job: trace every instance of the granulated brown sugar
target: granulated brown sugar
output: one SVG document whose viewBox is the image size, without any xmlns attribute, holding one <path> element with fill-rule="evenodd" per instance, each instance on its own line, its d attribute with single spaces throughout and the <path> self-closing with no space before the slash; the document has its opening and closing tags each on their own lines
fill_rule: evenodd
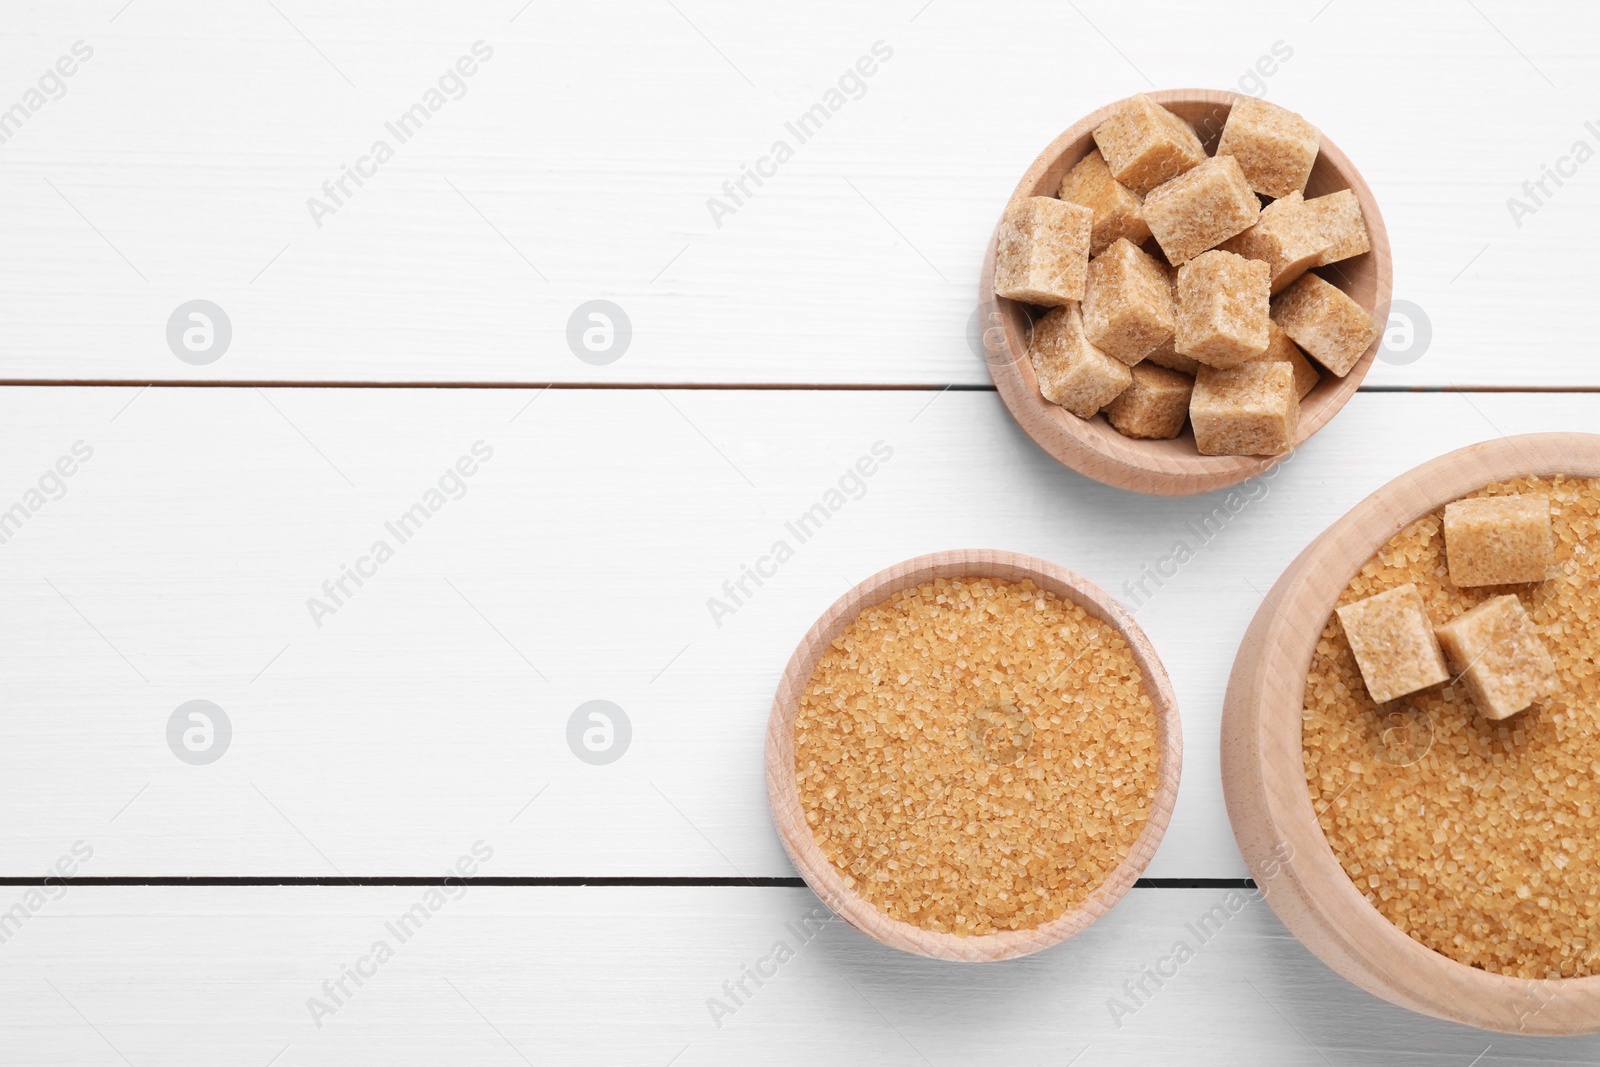
<svg viewBox="0 0 1600 1067">
<path fill-rule="evenodd" d="M 802 696 L 795 726 L 797 787 L 808 822 L 822 851 L 857 893 L 893 918 L 931 930 L 965 935 L 1031 928 L 1059 917 L 1084 899 L 1124 860 L 1145 826 L 1158 780 L 1157 716 L 1133 653 L 1115 629 L 1032 583 L 967 578 L 931 581 L 865 611 L 824 652 Z"/>
<path fill-rule="evenodd" d="M 1413 938 L 1455 961 L 1523 979 L 1600 975 L 1600 666 L 1600 577 L 1595 568 L 1600 541 L 1600 480 L 1553 477 L 1500 482 L 1470 496 L 1536 493 L 1550 496 L 1557 564 L 1548 582 L 1460 589 L 1447 576 L 1442 509 L 1406 527 L 1362 569 L 1338 601 L 1342 605 L 1409 582 L 1415 584 L 1437 625 L 1496 595 L 1517 592 L 1555 660 L 1561 682 L 1557 691 L 1511 719 L 1495 722 L 1477 710 L 1464 684 L 1454 680 L 1377 706 L 1370 699 L 1337 618 L 1329 617 L 1314 654 L 1305 691 L 1303 745 L 1308 788 L 1324 833 L 1345 871 L 1380 913 Z"/>
</svg>

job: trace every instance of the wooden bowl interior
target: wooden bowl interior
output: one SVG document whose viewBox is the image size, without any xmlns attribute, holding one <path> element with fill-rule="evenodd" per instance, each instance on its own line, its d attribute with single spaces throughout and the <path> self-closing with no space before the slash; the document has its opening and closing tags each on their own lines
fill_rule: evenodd
<svg viewBox="0 0 1600 1067">
<path fill-rule="evenodd" d="M 1027 350 L 1034 315 L 1048 311 L 992 295 L 994 243 L 991 239 L 980 291 L 985 355 L 1002 396 L 1026 431 L 1058 460 L 1090 476 L 1124 488 L 1167 495 L 1201 492 L 1233 484 L 1265 471 L 1282 457 L 1202 456 L 1188 427 L 1177 439 L 1145 441 L 1122 436 L 1100 414 L 1087 421 L 1042 398 Z M 1374 315 L 1386 310 L 1393 287 L 1387 234 L 1376 201 L 1355 167 L 1325 134 L 1304 195 L 1311 198 L 1348 188 L 1356 194 L 1368 227 L 1372 251 L 1317 270 Z M 1083 118 L 1049 145 L 1025 174 L 1012 197 L 1055 196 L 1063 176 L 1095 146 L 1091 132 L 1118 106 L 1113 103 Z M 1320 429 L 1353 395 L 1373 362 L 1381 342 L 1380 337 L 1343 379 L 1324 372 L 1321 381 L 1302 402 L 1296 447 Z M 1202 90 L 1168 90 L 1147 94 L 1194 125 L 1209 153 L 1214 149 L 1232 105 L 1233 94 Z"/>
<path fill-rule="evenodd" d="M 1305 783 L 1302 734 L 1304 690 L 1316 643 L 1337 599 L 1364 564 L 1396 534 L 1424 515 L 1489 483 L 1530 475 L 1600 476 L 1600 435 L 1552 433 L 1509 438 L 1471 446 L 1425 464 L 1378 490 L 1312 543 L 1271 589 L 1243 641 L 1226 697 L 1223 736 L 1223 775 L 1230 817 L 1244 856 L 1268 901 L 1292 932 L 1336 971 L 1370 992 L 1416 1011 L 1488 1029 L 1531 1034 L 1573 1034 L 1600 1031 L 1600 977 L 1556 980 L 1528 980 L 1492 973 L 1456 962 L 1412 939 L 1384 918 L 1349 879 L 1324 836 Z"/>
<path fill-rule="evenodd" d="M 774 821 L 787 853 L 808 884 L 832 910 L 858 929 L 890 946 L 929 957 L 961 961 L 994 961 L 1025 955 L 1063 941 L 1091 925 L 1130 888 L 1151 859 L 1168 825 L 1181 773 L 1181 733 L 1175 696 L 1167 675 L 1147 638 L 1128 614 L 1098 587 L 1065 569 L 1028 556 L 991 550 L 963 550 L 938 553 L 909 560 L 872 576 L 834 603 L 800 642 L 781 679 L 769 722 L 766 759 L 768 790 Z M 1082 607 L 1095 618 L 1117 629 L 1133 652 L 1156 710 L 1160 762 L 1157 787 L 1146 826 L 1123 863 L 1113 870 L 1087 900 L 1054 921 L 1029 929 L 966 937 L 931 931 L 891 918 L 851 890 L 820 849 L 805 818 L 795 779 L 794 730 L 800 699 L 823 652 L 864 610 L 882 603 L 898 592 L 938 578 L 985 577 L 1013 582 L 1032 579 L 1037 586 Z"/>
</svg>

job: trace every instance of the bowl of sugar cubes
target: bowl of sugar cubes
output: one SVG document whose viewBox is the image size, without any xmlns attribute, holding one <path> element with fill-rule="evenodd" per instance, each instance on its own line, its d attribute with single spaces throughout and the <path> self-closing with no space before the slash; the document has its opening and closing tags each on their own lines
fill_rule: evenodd
<svg viewBox="0 0 1600 1067">
<path fill-rule="evenodd" d="M 1354 165 L 1320 130 L 1294 111 L 1254 97 L 1208 90 L 1168 90 L 1136 95 L 1099 109 L 1068 128 L 1040 154 L 1018 183 L 988 247 L 980 284 L 980 326 L 985 358 L 1002 399 L 1025 432 L 1059 462 L 1093 479 L 1135 492 L 1177 496 L 1224 488 L 1265 472 L 1325 425 L 1357 389 L 1381 346 L 1393 282 L 1388 238 L 1376 200 Z"/>
</svg>

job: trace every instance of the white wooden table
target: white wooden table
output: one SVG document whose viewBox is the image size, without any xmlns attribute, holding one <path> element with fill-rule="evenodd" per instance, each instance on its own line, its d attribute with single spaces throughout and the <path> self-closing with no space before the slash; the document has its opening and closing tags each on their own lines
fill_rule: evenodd
<svg viewBox="0 0 1600 1067">
<path fill-rule="evenodd" d="M 1294 4 L 830 2 L 783 9 L 689 0 L 605 4 L 99 0 L 76 5 L 3 4 L 0 476 L 0 1060 L 8 1064 L 1017 1063 L 1568 1063 L 1600 1056 L 1600 1039 L 1525 1041 L 1434 1022 L 1379 1003 L 1333 976 L 1252 899 L 1154 994 L 1126 990 L 1201 916 L 1247 884 L 1222 808 L 1216 753 L 1221 695 L 1236 644 L 1266 587 L 1306 541 L 1379 484 L 1441 451 L 1496 435 L 1600 423 L 1591 255 L 1600 234 L 1600 167 L 1572 153 L 1600 148 L 1600 14 L 1590 6 L 1297 0 Z M 760 746 L 773 685 L 800 633 L 847 585 L 900 558 L 958 545 L 1016 548 L 1075 568 L 1134 605 L 1178 686 L 1188 749 L 1179 805 L 1149 879 L 1082 939 L 1022 962 L 972 969 L 903 957 L 831 922 L 801 939 L 818 901 L 796 882 L 766 819 Z M 968 336 L 981 249 L 1018 172 L 1059 129 L 1101 102 L 1152 86 L 1238 87 L 1310 115 L 1358 162 L 1382 203 L 1418 341 L 1379 364 L 1348 409 L 1205 539 L 1195 533 L 1224 498 L 1146 499 L 1091 484 L 1047 460 L 1005 415 Z M 874 445 L 893 453 L 761 587 L 725 592 Z M 595 764 L 569 746 L 569 719 L 593 699 L 622 708 L 632 735 Z M 629 323 L 602 352 L 569 345 L 569 319 L 593 299 L 620 307 Z M 168 318 L 195 299 L 223 309 L 232 336 L 196 336 L 169 347 Z M 1133 584 L 1181 538 L 1196 558 L 1148 597 Z M 837 110 L 803 142 L 787 127 L 832 91 Z M 758 986 L 746 977 L 782 940 L 796 955 Z M 182 738 L 194 700 L 211 701 L 212 737 Z"/>
</svg>

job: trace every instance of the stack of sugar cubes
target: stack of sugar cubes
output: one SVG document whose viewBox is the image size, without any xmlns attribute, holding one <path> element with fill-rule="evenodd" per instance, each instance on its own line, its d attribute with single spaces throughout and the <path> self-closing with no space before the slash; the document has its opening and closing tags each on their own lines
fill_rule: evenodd
<svg viewBox="0 0 1600 1067">
<path fill-rule="evenodd" d="M 1453 667 L 1485 717 L 1498 721 L 1516 714 L 1557 691 L 1560 683 L 1554 660 L 1516 592 L 1492 596 L 1442 625 L 1433 625 L 1416 584 L 1407 583 L 1335 610 L 1372 699 L 1379 704 L 1449 681 Z M 1506 495 L 1463 499 L 1446 505 L 1444 523 L 1447 572 L 1457 588 L 1532 584 L 1547 581 L 1554 565 L 1554 540 L 1548 496 Z"/>
<path fill-rule="evenodd" d="M 1282 455 L 1294 445 L 1301 400 L 1321 379 L 1306 353 L 1334 376 L 1346 376 L 1379 334 L 1373 318 L 1342 290 L 1309 270 L 1370 251 L 1369 238 L 1357 199 L 1349 189 L 1307 200 L 1303 194 L 1320 146 L 1318 129 L 1290 111 L 1254 98 L 1236 97 L 1212 157 L 1190 124 L 1142 94 L 1121 103 L 1092 134 L 1097 145 L 1062 180 L 1058 197 L 1022 197 L 1008 206 L 998 237 L 993 291 L 1000 297 L 1053 308 L 1035 323 L 1029 353 L 1043 397 L 1086 419 L 1103 411 L 1111 425 L 1129 438 L 1176 439 L 1189 421 L 1201 454 Z"/>
</svg>

